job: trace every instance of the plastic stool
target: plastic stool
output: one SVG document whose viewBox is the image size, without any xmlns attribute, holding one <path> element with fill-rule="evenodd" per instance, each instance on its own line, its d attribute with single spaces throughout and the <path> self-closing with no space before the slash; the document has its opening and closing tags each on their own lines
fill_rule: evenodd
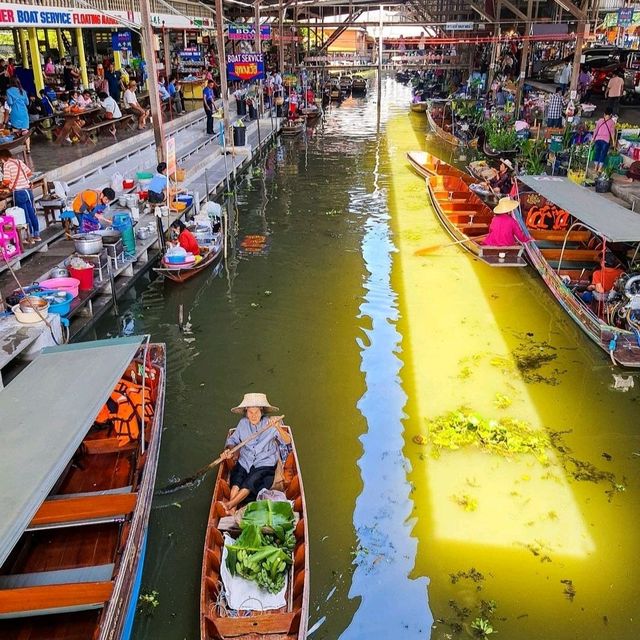
<svg viewBox="0 0 640 640">
<path fill-rule="evenodd" d="M 0 251 L 5 259 L 9 259 L 21 254 L 22 250 L 19 236 L 13 216 L 0 216 Z"/>
</svg>

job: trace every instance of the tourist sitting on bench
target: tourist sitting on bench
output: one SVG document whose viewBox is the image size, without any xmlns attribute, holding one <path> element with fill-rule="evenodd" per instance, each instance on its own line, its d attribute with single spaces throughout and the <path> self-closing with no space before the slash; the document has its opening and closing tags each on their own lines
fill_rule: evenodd
<svg viewBox="0 0 640 640">
<path fill-rule="evenodd" d="M 603 302 L 607 300 L 610 292 L 618 279 L 624 272 L 620 267 L 617 259 L 613 253 L 607 250 L 605 254 L 604 266 L 593 271 L 591 279 L 591 283 L 581 295 L 582 300 L 589 305 L 594 302 Z"/>
<path fill-rule="evenodd" d="M 143 130 L 146 126 L 146 122 L 149 112 L 139 105 L 135 92 L 138 84 L 134 81 L 130 81 L 128 88 L 124 94 L 124 101 L 126 108 L 130 110 L 138 119 L 138 129 Z"/>
<path fill-rule="evenodd" d="M 93 190 L 86 190 L 79 193 L 74 199 L 72 204 L 72 208 L 80 220 L 80 233 L 88 233 L 103 228 L 110 225 L 111 221 L 102 215 L 111 201 L 115 200 L 115 191 L 111 188 L 105 188 L 100 192 Z"/>
<path fill-rule="evenodd" d="M 105 112 L 105 119 L 110 120 L 118 120 L 123 117 L 117 102 L 105 92 L 100 92 L 98 96 L 100 100 L 100 104 Z M 115 125 L 112 125 L 109 129 L 109 133 L 115 137 L 116 133 Z"/>
</svg>

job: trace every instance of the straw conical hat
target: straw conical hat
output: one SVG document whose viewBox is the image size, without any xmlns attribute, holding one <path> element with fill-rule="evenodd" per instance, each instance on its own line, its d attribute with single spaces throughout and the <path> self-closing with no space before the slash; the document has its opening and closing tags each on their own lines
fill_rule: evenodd
<svg viewBox="0 0 640 640">
<path fill-rule="evenodd" d="M 232 408 L 231 411 L 235 413 L 244 413 L 245 409 L 252 407 L 257 407 L 262 409 L 264 413 L 270 413 L 279 411 L 279 407 L 271 406 L 265 394 L 261 393 L 248 393 L 245 394 L 241 403 L 237 406 Z"/>
<path fill-rule="evenodd" d="M 509 213 L 513 211 L 519 207 L 519 202 L 508 197 L 504 197 L 499 200 L 499 202 L 493 210 L 494 214 L 498 214 Z"/>
</svg>

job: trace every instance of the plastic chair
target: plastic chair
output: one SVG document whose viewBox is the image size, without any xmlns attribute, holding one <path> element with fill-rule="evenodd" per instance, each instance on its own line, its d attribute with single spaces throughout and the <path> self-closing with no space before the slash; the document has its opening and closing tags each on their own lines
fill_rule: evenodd
<svg viewBox="0 0 640 640">
<path fill-rule="evenodd" d="M 0 216 L 0 251 L 2 254 L 3 258 L 7 260 L 21 254 L 22 252 L 20 240 L 13 216 Z"/>
</svg>

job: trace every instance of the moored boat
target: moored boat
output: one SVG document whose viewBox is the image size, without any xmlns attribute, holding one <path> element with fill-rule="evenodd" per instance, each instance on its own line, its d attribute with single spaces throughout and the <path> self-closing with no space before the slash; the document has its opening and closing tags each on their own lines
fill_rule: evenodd
<svg viewBox="0 0 640 640">
<path fill-rule="evenodd" d="M 234 461 L 226 460 L 220 465 L 214 489 L 207 527 L 203 559 L 200 618 L 201 640 L 304 640 L 307 634 L 309 590 L 309 563 L 307 518 L 304 491 L 293 437 L 288 452 L 282 463 L 283 468 L 281 489 L 292 504 L 297 521 L 294 528 L 295 544 L 292 554 L 292 563 L 287 572 L 287 583 L 283 595 L 286 604 L 277 609 L 259 610 L 230 610 L 225 589 L 223 584 L 225 535 L 237 538 L 240 532 L 235 516 L 227 516 L 222 502 L 230 498 L 230 474 Z"/>
<path fill-rule="evenodd" d="M 421 113 L 425 113 L 427 110 L 428 106 L 428 102 L 426 101 L 418 101 L 416 102 L 412 102 L 410 105 L 410 110 L 413 112 Z"/>
<path fill-rule="evenodd" d="M 317 120 L 322 114 L 322 110 L 316 105 L 308 105 L 310 106 L 300 108 L 300 114 L 306 118 L 307 122 L 311 122 Z"/>
<path fill-rule="evenodd" d="M 640 283 L 640 274 L 636 260 L 640 252 L 640 219 L 637 214 L 564 178 L 545 176 L 522 176 L 518 179 L 525 188 L 520 194 L 521 209 L 517 216 L 522 228 L 528 230 L 534 241 L 525 245 L 529 260 L 539 273 L 552 294 L 562 307 L 577 324 L 600 348 L 607 352 L 614 363 L 628 367 L 640 367 Z M 602 279 L 603 267 L 610 258 L 620 265 L 620 272 L 610 291 L 597 296 L 593 301 L 585 300 L 584 292 L 593 282 L 596 272 Z"/>
<path fill-rule="evenodd" d="M 130 638 L 138 597 L 161 437 L 165 389 L 165 345 L 145 343 L 145 337 L 135 336 L 46 349 L 0 393 L 0 429 L 6 452 L 0 470 L 0 634 L 1 638 L 123 640 Z M 34 403 L 34 391 L 48 400 Z"/>
<path fill-rule="evenodd" d="M 426 179 L 427 189 L 437 215 L 444 228 L 456 242 L 483 262 L 494 267 L 526 267 L 522 246 L 493 247 L 482 244 L 478 241 L 488 234 L 493 212 L 469 187 L 468 183 L 461 177 L 452 175 L 434 175 Z"/>
<path fill-rule="evenodd" d="M 368 83 L 367 79 L 361 76 L 354 76 L 352 81 L 351 88 L 352 94 L 357 95 L 366 95 L 368 88 Z"/>
<path fill-rule="evenodd" d="M 449 175 L 459 177 L 469 184 L 473 183 L 473 178 L 463 171 L 427 152 L 419 151 L 411 151 L 406 154 L 410 164 L 415 171 L 421 176 L 426 178 L 435 175 Z"/>
<path fill-rule="evenodd" d="M 447 104 L 445 103 L 438 107 L 435 107 L 433 102 L 427 106 L 426 112 L 429 125 L 434 134 L 439 138 L 455 147 L 460 147 L 464 146 L 473 147 L 477 147 L 477 137 L 470 140 L 464 140 L 453 133 L 453 124 L 446 111 Z"/>
<path fill-rule="evenodd" d="M 518 148 L 511 149 L 507 150 L 496 150 L 491 148 L 486 138 L 483 143 L 483 153 L 488 157 L 494 159 L 514 157 L 519 152 Z"/>
<path fill-rule="evenodd" d="M 224 246 L 224 236 L 220 219 L 211 220 L 206 216 L 196 216 L 193 222 L 195 235 L 200 249 L 199 255 L 190 257 L 183 262 L 171 262 L 166 253 L 161 262 L 161 266 L 153 269 L 158 273 L 177 283 L 182 283 L 204 271 L 221 257 Z"/>
<path fill-rule="evenodd" d="M 281 131 L 283 135 L 288 136 L 296 136 L 300 134 L 304 131 L 304 120 L 295 121 L 287 120 L 282 125 Z"/>
</svg>

